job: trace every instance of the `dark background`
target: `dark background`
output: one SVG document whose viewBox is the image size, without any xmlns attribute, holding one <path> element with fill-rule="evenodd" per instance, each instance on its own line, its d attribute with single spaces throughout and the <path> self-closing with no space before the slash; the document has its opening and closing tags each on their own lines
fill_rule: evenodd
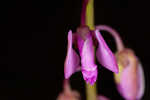
<svg viewBox="0 0 150 100">
<path fill-rule="evenodd" d="M 0 21 L 0 100 L 55 100 L 58 94 L 62 89 L 62 84 L 64 77 L 63 68 L 67 45 L 67 33 L 70 28 L 75 32 L 76 28 L 80 25 L 80 20 L 81 6 L 82 0 L 47 0 L 49 1 L 43 0 L 39 1 L 35 0 L 24 1 L 20 0 L 16 1 L 14 0 L 8 1 L 4 0 L 6 1 L 0 3 L 1 4 L 0 15 L 1 16 Z M 150 41 L 149 37 L 150 32 L 149 28 L 150 24 L 149 8 L 149 3 L 142 1 L 138 2 L 126 0 L 95 0 L 95 24 L 105 24 L 111 26 L 120 32 L 120 34 L 126 46 L 133 49 L 142 62 L 145 74 L 146 83 L 146 87 L 145 94 L 142 100 L 150 100 L 150 88 L 149 82 L 150 72 L 149 74 L 150 66 L 150 60 L 149 62 L 150 55 L 149 51 L 150 51 L 149 45 Z M 102 94 L 114 100 L 123 100 L 117 91 L 114 84 L 113 79 L 112 73 L 104 68 L 99 68 L 98 85 L 98 93 Z M 82 99 L 85 100 L 84 82 L 80 71 L 71 77 L 71 82 L 72 88 L 82 92 Z M 116 50 L 113 38 L 110 35 L 102 33 L 111 48 L 114 52 Z"/>
</svg>

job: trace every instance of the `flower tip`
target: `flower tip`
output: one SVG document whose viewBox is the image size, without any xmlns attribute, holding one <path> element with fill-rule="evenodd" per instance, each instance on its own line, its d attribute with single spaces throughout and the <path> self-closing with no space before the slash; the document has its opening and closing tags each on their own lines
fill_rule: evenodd
<svg viewBox="0 0 150 100">
<path fill-rule="evenodd" d="M 68 30 L 70 31 L 67 33 L 71 34 L 72 32 L 72 30 Z"/>
<path fill-rule="evenodd" d="M 99 35 L 99 30 L 97 28 L 95 31 L 96 37 L 100 36 Z"/>
<path fill-rule="evenodd" d="M 89 83 L 92 87 L 96 81 Z"/>
<path fill-rule="evenodd" d="M 119 72 L 118 66 L 117 65 L 115 69 L 114 67 L 114 71 L 117 75 Z"/>
<path fill-rule="evenodd" d="M 67 74 L 66 71 L 64 71 L 64 75 L 65 79 L 69 79 L 70 76 L 68 72 Z"/>
<path fill-rule="evenodd" d="M 119 70 L 117 66 L 115 66 L 111 68 L 108 68 L 110 71 L 116 74 L 120 73 L 119 72 Z"/>
<path fill-rule="evenodd" d="M 65 75 L 67 74 L 64 75 L 65 79 L 69 79 L 69 75 Z"/>
<path fill-rule="evenodd" d="M 87 84 L 94 85 L 95 81 L 96 83 L 97 75 L 97 70 L 93 71 L 95 72 L 90 72 L 91 75 L 90 76 L 85 73 L 83 73 L 83 77 Z M 92 74 L 92 78 L 91 76 Z M 88 78 L 88 76 L 89 76 L 89 77 Z"/>
<path fill-rule="evenodd" d="M 72 30 L 69 30 L 68 34 L 68 38 L 69 40 L 71 36 L 72 38 Z"/>
<path fill-rule="evenodd" d="M 71 69 L 65 68 L 68 66 L 65 66 L 64 71 L 64 77 L 65 79 L 69 79 L 73 73 L 73 72 L 69 70 Z"/>
<path fill-rule="evenodd" d="M 86 83 L 91 85 L 92 87 L 96 81 L 97 80 L 92 81 L 90 80 L 86 80 Z"/>
<path fill-rule="evenodd" d="M 93 86 L 96 81 L 96 78 L 92 79 L 90 79 L 88 83 L 92 86 Z"/>
</svg>

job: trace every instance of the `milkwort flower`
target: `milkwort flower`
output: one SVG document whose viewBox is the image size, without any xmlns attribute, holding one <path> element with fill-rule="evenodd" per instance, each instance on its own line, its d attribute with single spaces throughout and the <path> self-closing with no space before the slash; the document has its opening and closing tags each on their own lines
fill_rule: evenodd
<svg viewBox="0 0 150 100">
<path fill-rule="evenodd" d="M 82 26 L 78 28 L 76 33 L 72 33 L 71 29 L 68 34 L 68 44 L 67 55 L 65 60 L 64 69 L 65 78 L 67 79 L 80 68 L 82 72 L 84 80 L 92 85 L 94 84 L 97 78 L 97 73 L 98 73 L 97 69 L 97 65 L 95 63 L 95 56 L 94 47 L 97 48 L 96 53 L 96 57 L 99 63 L 105 67 L 106 68 L 116 73 L 118 73 L 118 68 L 114 54 L 111 51 L 107 45 L 105 41 L 102 36 L 98 30 L 88 30 L 90 29 L 86 26 Z M 78 55 L 75 50 L 76 48 L 78 53 L 79 51 L 79 55 Z M 77 47 L 75 48 L 72 47 Z"/>
<path fill-rule="evenodd" d="M 144 81 L 144 74 L 142 66 L 139 60 L 135 54 L 134 51 L 128 48 L 125 48 L 121 39 L 119 35 L 115 30 L 110 27 L 103 25 L 101 25 L 96 27 L 96 29 L 103 31 L 106 31 L 110 33 L 114 38 L 116 42 L 118 51 L 117 51 L 116 55 L 119 68 L 119 74 L 114 74 L 115 78 L 115 81 L 117 85 L 117 88 L 121 95 L 127 100 L 140 100 L 144 93 L 145 82 Z"/>
</svg>

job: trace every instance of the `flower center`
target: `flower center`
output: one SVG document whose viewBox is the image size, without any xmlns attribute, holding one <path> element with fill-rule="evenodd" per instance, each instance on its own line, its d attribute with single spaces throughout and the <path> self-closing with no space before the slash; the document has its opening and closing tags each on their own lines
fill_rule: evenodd
<svg viewBox="0 0 150 100">
<path fill-rule="evenodd" d="M 83 40 L 86 40 L 87 35 L 90 33 L 89 27 L 87 26 L 79 26 L 81 27 L 77 28 L 77 32 L 79 35 Z"/>
</svg>

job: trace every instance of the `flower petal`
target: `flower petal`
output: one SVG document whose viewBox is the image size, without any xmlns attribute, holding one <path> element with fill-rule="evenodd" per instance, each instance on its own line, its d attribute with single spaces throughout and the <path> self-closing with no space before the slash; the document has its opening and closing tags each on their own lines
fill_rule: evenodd
<svg viewBox="0 0 150 100">
<path fill-rule="evenodd" d="M 98 48 L 96 52 L 96 55 L 99 62 L 101 64 L 108 69 L 116 73 L 118 73 L 118 67 L 116 59 L 114 55 L 107 45 L 105 41 L 98 30 L 96 30 L 95 33 L 97 35 L 95 35 L 98 42 Z"/>
<path fill-rule="evenodd" d="M 89 34 L 84 42 L 83 47 L 81 53 L 81 60 L 82 66 L 89 66 L 88 69 L 94 68 L 92 66 L 95 65 L 94 56 L 94 47 L 92 38 L 91 34 L 90 36 Z M 91 67 L 88 65 L 92 65 Z"/>
<path fill-rule="evenodd" d="M 82 72 L 84 80 L 86 80 L 86 82 L 91 84 L 92 85 L 94 84 L 97 78 L 97 66 L 95 65 L 94 56 L 94 48 L 93 43 L 92 36 L 89 34 L 86 39 L 83 45 L 82 52 L 80 53 L 81 55 Z"/>
<path fill-rule="evenodd" d="M 124 69 L 121 76 L 120 83 L 121 92 L 124 98 L 131 100 L 134 100 L 136 98 L 137 92 L 137 87 L 138 89 L 137 84 L 137 73 L 136 68 L 133 67 L 135 66 L 129 66 L 125 68 Z"/>
<path fill-rule="evenodd" d="M 121 70 L 119 70 L 119 74 L 118 75 L 114 74 L 115 76 L 116 81 L 118 90 L 123 97 L 128 100 L 133 100 L 137 99 L 138 100 L 142 98 L 140 97 L 142 97 L 144 93 L 145 83 L 144 78 L 144 74 L 141 64 L 138 59 L 135 55 L 133 51 L 134 50 L 128 49 L 127 48 L 122 51 L 121 51 L 116 54 L 118 61 L 119 68 L 121 68 Z M 116 79 L 117 78 L 119 79 Z"/>
<path fill-rule="evenodd" d="M 139 63 L 138 68 L 137 72 L 138 71 L 137 75 L 139 75 L 136 77 L 140 78 L 138 80 L 138 90 L 137 97 L 135 98 L 139 99 L 137 100 L 142 99 L 140 98 L 144 95 L 145 85 L 144 73 L 143 68 L 141 64 L 142 63 Z"/>
<path fill-rule="evenodd" d="M 102 95 L 98 96 L 97 100 L 111 100 L 106 97 Z"/>
<path fill-rule="evenodd" d="M 64 69 L 65 78 L 68 79 L 71 75 L 77 71 L 79 66 L 80 60 L 79 56 L 77 54 L 73 48 L 72 49 L 73 41 L 72 31 L 70 30 L 68 34 L 68 44 L 67 55 L 65 60 Z"/>
</svg>

